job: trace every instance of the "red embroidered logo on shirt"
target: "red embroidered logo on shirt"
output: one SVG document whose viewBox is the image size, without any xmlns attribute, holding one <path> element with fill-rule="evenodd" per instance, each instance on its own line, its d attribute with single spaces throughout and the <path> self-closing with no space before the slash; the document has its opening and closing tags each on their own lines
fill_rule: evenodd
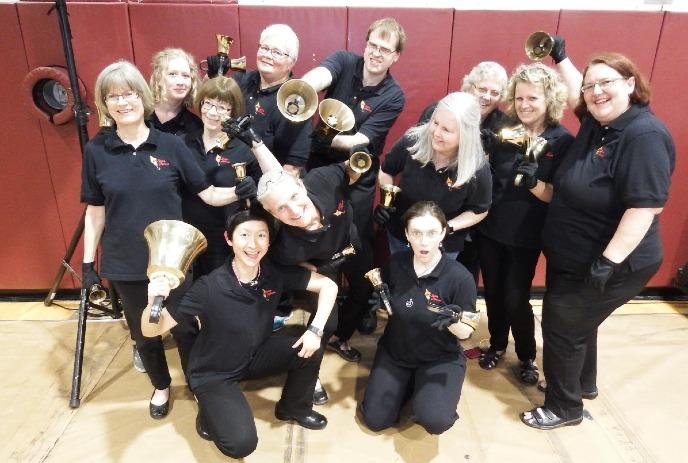
<svg viewBox="0 0 688 463">
<path fill-rule="evenodd" d="M 605 156 L 605 152 L 604 147 L 600 147 L 594 152 L 595 156 L 602 158 Z"/>
<path fill-rule="evenodd" d="M 261 115 L 265 117 L 266 113 L 265 109 L 261 106 L 260 102 L 257 102 L 255 105 L 255 111 L 256 113 Z"/>
<path fill-rule="evenodd" d="M 217 165 L 219 166 L 223 164 L 229 164 L 231 163 L 230 159 L 224 156 L 222 156 L 218 154 L 215 158 Z"/>
<path fill-rule="evenodd" d="M 269 298 L 276 294 L 276 291 L 269 289 L 265 288 L 267 289 L 262 289 L 262 291 L 264 299 L 269 300 Z"/>
<path fill-rule="evenodd" d="M 453 187 L 454 183 L 452 179 L 448 177 L 446 180 L 446 182 L 447 186 L 451 189 Z"/>
<path fill-rule="evenodd" d="M 424 293 L 425 297 L 429 304 L 440 305 L 444 305 L 444 303 L 440 297 L 439 295 L 433 293 L 428 289 L 426 289 Z"/>
<path fill-rule="evenodd" d="M 159 170 L 163 167 L 168 167 L 171 165 L 170 164 L 167 160 L 156 158 L 152 156 L 150 156 L 150 160 L 153 165 Z"/>
<path fill-rule="evenodd" d="M 340 201 L 335 212 L 334 213 L 335 216 L 339 216 L 345 213 L 345 204 L 344 200 L 340 200 Z"/>
<path fill-rule="evenodd" d="M 544 156 L 546 158 L 553 158 L 554 156 L 553 152 L 551 151 L 547 151 Z"/>
<path fill-rule="evenodd" d="M 368 112 L 372 112 L 372 109 L 363 99 L 360 104 L 360 107 L 362 111 Z"/>
</svg>

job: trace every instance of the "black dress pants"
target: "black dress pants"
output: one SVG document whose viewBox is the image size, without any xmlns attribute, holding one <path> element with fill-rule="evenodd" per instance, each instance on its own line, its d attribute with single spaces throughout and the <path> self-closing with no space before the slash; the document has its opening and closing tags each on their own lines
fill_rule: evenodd
<svg viewBox="0 0 688 463">
<path fill-rule="evenodd" d="M 123 310 L 130 332 L 150 380 L 155 389 L 165 389 L 170 385 L 171 381 L 161 336 L 149 338 L 143 335 L 141 331 L 141 316 L 147 304 L 147 294 L 148 280 L 140 281 L 111 281 L 115 288 L 122 302 Z M 194 327 L 179 325 L 170 330 L 176 342 L 180 357 L 182 368 L 185 374 L 189 355 L 198 330 Z M 166 307 L 178 303 L 191 281 L 187 278 L 184 284 L 172 291 L 165 303 Z"/>
<path fill-rule="evenodd" d="M 201 417 L 211 438 L 222 453 L 233 458 L 243 458 L 255 450 L 258 440 L 254 418 L 249 405 L 240 388 L 238 380 L 219 380 L 198 386 L 193 389 L 198 401 Z M 262 378 L 287 372 L 287 376 L 283 389 L 281 398 L 276 407 L 285 414 L 296 417 L 304 417 L 311 412 L 314 389 L 324 350 L 320 349 L 309 358 L 302 358 L 297 355 L 299 350 L 291 347 L 296 341 L 298 337 L 273 335 L 258 348 L 241 380 Z"/>
<path fill-rule="evenodd" d="M 534 317 L 530 300 L 532 282 L 540 253 L 540 249 L 534 249 L 512 246 L 500 243 L 478 232 L 477 241 L 483 281 L 491 348 L 497 350 L 505 350 L 508 344 L 508 338 L 510 328 L 514 338 L 516 352 L 519 360 L 534 360 L 536 356 L 536 346 L 534 334 Z"/>
<path fill-rule="evenodd" d="M 378 346 L 361 407 L 362 417 L 367 427 L 374 431 L 378 432 L 394 425 L 398 422 L 401 409 L 408 400 L 411 400 L 413 418 L 431 434 L 440 434 L 451 428 L 458 417 L 456 412 L 465 375 L 465 357 L 461 354 L 453 359 L 421 364 L 415 367 L 403 366 L 393 360 L 383 345 Z"/>
<path fill-rule="evenodd" d="M 342 341 L 348 341 L 354 333 L 365 313 L 371 310 L 368 302 L 372 294 L 372 286 L 368 280 L 364 278 L 365 273 L 373 268 L 373 252 L 369 242 L 363 241 L 361 244 L 362 249 L 354 255 L 348 258 L 346 262 L 342 265 L 342 270 L 347 280 L 348 286 L 348 294 L 339 311 L 337 328 L 335 334 Z"/>
<path fill-rule="evenodd" d="M 569 420 L 581 417 L 583 412 L 582 391 L 595 390 L 597 339 L 597 328 L 614 310 L 627 302 L 639 293 L 659 267 L 660 262 L 653 265 L 633 271 L 626 264 L 609 280 L 603 293 L 585 283 L 584 276 L 579 273 L 573 273 L 548 263 L 546 284 L 547 288 L 543 303 L 543 365 L 547 383 L 545 406 L 561 418 Z"/>
</svg>

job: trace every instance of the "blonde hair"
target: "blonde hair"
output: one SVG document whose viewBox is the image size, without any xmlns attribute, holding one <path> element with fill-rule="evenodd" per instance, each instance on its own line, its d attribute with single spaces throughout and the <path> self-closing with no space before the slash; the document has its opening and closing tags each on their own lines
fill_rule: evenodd
<svg viewBox="0 0 688 463">
<path fill-rule="evenodd" d="M 507 100 L 508 104 L 506 112 L 510 117 L 517 118 L 515 107 L 515 95 L 516 85 L 522 82 L 541 86 L 545 96 L 546 108 L 545 122 L 547 126 L 558 123 L 562 119 L 567 97 L 567 88 L 559 74 L 554 70 L 541 63 L 534 63 L 518 66 L 510 78 L 507 90 Z"/>
<path fill-rule="evenodd" d="M 366 35 L 366 40 L 367 42 L 373 32 L 379 32 L 380 36 L 385 40 L 389 39 L 395 34 L 397 38 L 397 42 L 395 51 L 401 53 L 405 47 L 406 35 L 404 28 L 394 18 L 388 17 L 377 20 L 370 25 Z"/>
<path fill-rule="evenodd" d="M 143 76 L 136 66 L 129 62 L 124 60 L 120 60 L 107 66 L 101 71 L 96 80 L 95 87 L 95 102 L 99 117 L 99 123 L 100 127 L 114 126 L 114 120 L 110 115 L 105 102 L 105 99 L 109 91 L 116 88 L 127 88 L 137 93 L 141 99 L 144 110 L 144 117 L 150 116 L 154 109 L 154 102 L 149 88 Z"/>
<path fill-rule="evenodd" d="M 435 153 L 432 147 L 431 138 L 431 128 L 437 111 L 441 109 L 449 111 L 456 119 L 459 130 L 459 143 L 456 156 L 447 167 L 455 173 L 454 187 L 460 186 L 469 181 L 486 162 L 480 136 L 480 109 L 478 100 L 474 95 L 464 92 L 454 92 L 444 97 L 438 104 L 429 121 L 424 124 L 413 127 L 406 132 L 406 136 L 410 138 L 413 144 L 408 148 L 411 158 L 419 162 L 423 167 L 433 160 Z"/>
<path fill-rule="evenodd" d="M 170 60 L 179 58 L 187 61 L 190 69 L 191 82 L 190 89 L 183 102 L 184 107 L 190 108 L 194 101 L 199 80 L 198 73 L 198 67 L 193 56 L 184 50 L 179 48 L 165 48 L 154 55 L 151 62 L 152 72 L 150 79 L 150 87 L 155 104 L 160 103 L 163 99 L 165 92 L 164 81 L 163 76 Z"/>
</svg>

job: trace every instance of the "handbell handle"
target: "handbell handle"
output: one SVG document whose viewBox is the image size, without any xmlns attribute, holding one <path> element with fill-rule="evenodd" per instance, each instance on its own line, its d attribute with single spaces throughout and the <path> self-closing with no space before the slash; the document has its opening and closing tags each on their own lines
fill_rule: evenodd
<svg viewBox="0 0 688 463">
<path fill-rule="evenodd" d="M 385 292 L 384 287 L 380 287 L 378 290 L 379 293 L 386 310 L 390 316 L 393 314 L 390 301 L 386 291 Z"/>
<path fill-rule="evenodd" d="M 164 296 L 155 296 L 150 312 L 149 319 L 150 323 L 158 324 L 159 322 L 162 310 L 162 305 L 164 300 Z"/>
</svg>

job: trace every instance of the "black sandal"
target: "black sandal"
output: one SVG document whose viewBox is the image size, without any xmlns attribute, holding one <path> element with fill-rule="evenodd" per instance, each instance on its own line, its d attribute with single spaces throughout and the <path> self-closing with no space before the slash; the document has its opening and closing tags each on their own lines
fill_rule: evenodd
<svg viewBox="0 0 688 463">
<path fill-rule="evenodd" d="M 481 355 L 478 362 L 480 367 L 486 370 L 490 370 L 496 367 L 499 360 L 501 358 L 505 351 L 500 351 L 494 350 L 490 347 L 487 352 Z"/>
<path fill-rule="evenodd" d="M 565 426 L 577 425 L 581 423 L 583 419 L 583 416 L 569 420 L 565 420 L 559 417 L 549 409 L 543 406 L 544 407 L 537 407 L 529 411 L 524 412 L 520 415 L 522 423 L 534 428 L 544 430 L 550 430 Z"/>
<path fill-rule="evenodd" d="M 520 380 L 525 384 L 531 385 L 535 385 L 538 381 L 539 377 L 539 371 L 537 366 L 534 361 L 529 359 L 530 360 L 521 361 L 519 366 L 520 370 Z"/>
</svg>

